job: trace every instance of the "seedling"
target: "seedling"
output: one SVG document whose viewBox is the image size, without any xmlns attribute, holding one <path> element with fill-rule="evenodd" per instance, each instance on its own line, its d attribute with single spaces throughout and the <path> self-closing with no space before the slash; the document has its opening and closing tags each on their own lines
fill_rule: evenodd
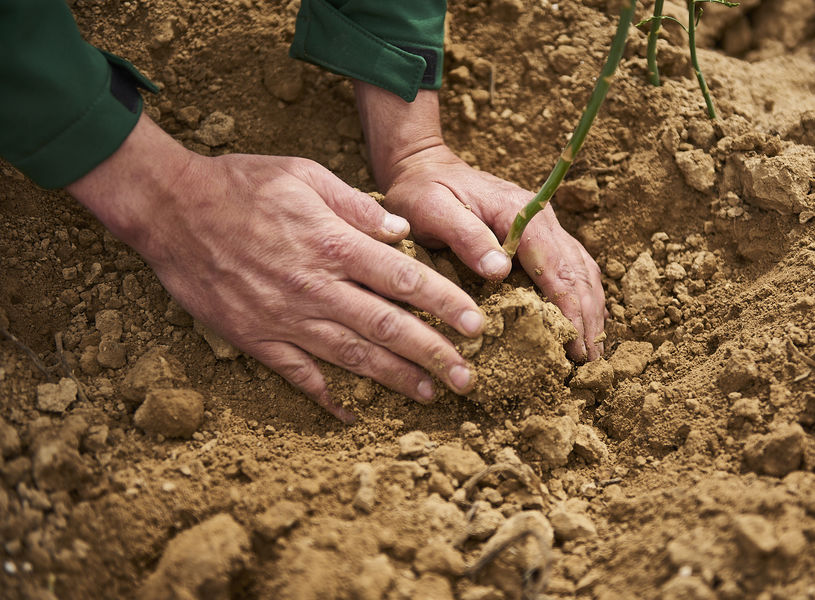
<svg viewBox="0 0 815 600">
<path fill-rule="evenodd" d="M 569 168 L 574 161 L 597 114 L 610 86 L 624 50 L 627 35 L 633 16 L 637 0 L 623 0 L 619 22 L 607 60 L 601 72 L 587 105 L 573 134 L 552 171 L 537 194 L 519 213 L 514 220 L 502 247 L 510 257 L 514 256 L 520 243 L 522 232 L 535 214 L 544 209 L 559 186 Z"/>
<path fill-rule="evenodd" d="M 730 2 L 723 0 L 687 0 L 688 12 L 688 23 L 687 27 L 676 19 L 662 14 L 664 0 L 656 0 L 653 15 L 637 24 L 639 26 L 650 23 L 647 51 L 647 62 L 650 82 L 656 86 L 660 86 L 660 80 L 657 61 L 657 41 L 662 21 L 667 20 L 675 22 L 688 34 L 691 61 L 701 90 L 705 100 L 708 115 L 711 120 L 716 119 L 716 113 L 708 87 L 698 62 L 695 40 L 695 31 L 703 12 L 701 7 L 697 9 L 697 5 L 705 3 L 721 4 L 730 7 L 738 6 L 738 3 Z"/>
</svg>

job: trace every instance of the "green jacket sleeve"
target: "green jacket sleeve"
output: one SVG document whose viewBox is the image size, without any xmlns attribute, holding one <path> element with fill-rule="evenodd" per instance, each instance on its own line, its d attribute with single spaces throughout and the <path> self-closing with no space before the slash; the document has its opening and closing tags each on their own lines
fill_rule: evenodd
<svg viewBox="0 0 815 600">
<path fill-rule="evenodd" d="M 438 89 L 441 85 L 446 0 L 302 0 L 296 23 L 296 30 L 290 53 L 292 57 L 316 64 L 334 72 L 367 82 L 395 93 L 407 101 L 413 101 L 419 88 Z"/>
<path fill-rule="evenodd" d="M 142 87 L 155 92 L 156 88 L 127 61 L 94 48 L 83 40 L 64 0 L 0 0 L 0 155 L 41 186 L 49 188 L 62 187 L 82 177 L 115 151 L 134 127 L 142 110 L 142 100 L 136 88 Z"/>
</svg>

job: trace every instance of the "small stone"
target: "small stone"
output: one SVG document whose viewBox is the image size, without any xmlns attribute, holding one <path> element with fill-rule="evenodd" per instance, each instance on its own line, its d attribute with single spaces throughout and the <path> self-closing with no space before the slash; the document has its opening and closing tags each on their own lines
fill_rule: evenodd
<svg viewBox="0 0 815 600">
<path fill-rule="evenodd" d="M 99 349 L 97 345 L 88 345 L 82 352 L 79 359 L 79 365 L 81 369 L 85 374 L 93 376 L 99 375 L 101 372 L 101 367 L 97 359 L 98 357 Z"/>
<path fill-rule="evenodd" d="M 629 307 L 635 310 L 641 310 L 657 306 L 657 299 L 660 293 L 659 278 L 659 273 L 651 255 L 644 251 L 637 258 L 621 279 L 622 291 L 625 303 Z"/>
<path fill-rule="evenodd" d="M 584 459 L 587 463 L 594 463 L 604 461 L 608 456 L 608 449 L 605 443 L 601 440 L 594 427 L 584 424 L 577 424 L 577 431 L 574 442 L 573 452 Z"/>
<path fill-rule="evenodd" d="M 665 275 L 666 279 L 673 281 L 679 281 L 683 279 L 687 276 L 687 272 L 682 265 L 676 262 L 671 262 L 666 265 L 665 270 Z"/>
<path fill-rule="evenodd" d="M 465 65 L 461 65 L 452 69 L 448 72 L 448 76 L 449 80 L 453 82 L 466 84 L 470 82 L 471 76 L 469 68 Z"/>
<path fill-rule="evenodd" d="M 465 93 L 460 96 L 462 111 L 462 115 L 465 121 L 472 123 L 476 123 L 478 120 L 478 115 L 474 100 L 470 95 Z"/>
<path fill-rule="evenodd" d="M 194 106 L 187 106 L 180 109 L 176 112 L 176 117 L 179 122 L 188 127 L 193 128 L 197 127 L 202 115 L 201 110 Z"/>
<path fill-rule="evenodd" d="M 205 339 L 218 360 L 234 360 L 240 355 L 240 351 L 219 335 L 198 321 L 194 321 L 194 330 Z"/>
<path fill-rule="evenodd" d="M 97 262 L 93 262 L 90 266 L 85 272 L 84 285 L 87 287 L 89 287 L 98 281 L 102 274 L 103 270 L 101 264 Z"/>
<path fill-rule="evenodd" d="M 584 513 L 573 510 L 566 504 L 562 504 L 553 509 L 548 515 L 549 521 L 554 529 L 555 537 L 564 541 L 593 538 L 597 536 L 597 531 L 591 519 Z"/>
<path fill-rule="evenodd" d="M 122 387 L 122 395 L 132 403 L 138 403 L 142 401 L 150 388 L 167 388 L 177 384 L 183 384 L 188 381 L 180 362 L 163 348 L 156 347 L 151 349 L 142 356 L 130 370 L 124 380 Z"/>
<path fill-rule="evenodd" d="M 144 402 L 134 414 L 134 424 L 148 433 L 161 434 L 168 438 L 189 438 L 202 425 L 204 408 L 202 395 L 193 390 L 185 389 L 159 388 L 148 392 Z"/>
<path fill-rule="evenodd" d="M 753 384 L 758 378 L 758 370 L 753 353 L 749 350 L 745 349 L 737 349 L 732 351 L 727 361 L 723 370 L 717 379 L 717 383 L 720 389 L 725 393 L 729 393 L 743 390 Z"/>
<path fill-rule="evenodd" d="M 602 392 L 606 391 L 612 387 L 614 380 L 614 369 L 611 364 L 601 358 L 579 366 L 575 375 L 570 382 L 570 387 L 574 389 L 586 389 L 598 392 Z"/>
<path fill-rule="evenodd" d="M 232 597 L 231 578 L 248 564 L 251 546 L 248 533 L 228 514 L 219 514 L 179 534 L 169 542 L 154 573 L 149 576 L 137 594 L 138 600 L 169 600 L 181 598 L 206 598 L 210 600 L 227 600 Z"/>
<path fill-rule="evenodd" d="M 62 273 L 64 281 L 72 281 L 77 279 L 78 275 L 78 271 L 76 267 L 72 266 L 73 267 L 67 267 L 62 269 Z"/>
<path fill-rule="evenodd" d="M 431 493 L 436 493 L 446 499 L 448 499 L 452 497 L 455 491 L 449 478 L 444 474 L 438 471 L 432 473 L 428 481 L 428 491 Z"/>
<path fill-rule="evenodd" d="M 481 501 L 477 501 L 474 505 L 475 514 L 471 521 L 467 524 L 466 530 L 468 537 L 478 540 L 485 540 L 491 536 L 507 518 L 499 511 L 491 507 L 489 503 Z"/>
<path fill-rule="evenodd" d="M 607 276 L 615 280 L 619 280 L 626 272 L 625 266 L 621 262 L 617 260 L 612 258 L 607 261 L 605 267 L 605 271 Z"/>
<path fill-rule="evenodd" d="M 296 526 L 306 515 L 306 508 L 303 504 L 285 500 L 281 500 L 273 505 L 255 519 L 253 528 L 256 533 L 268 542 L 272 542 L 286 533 Z"/>
<path fill-rule="evenodd" d="M 37 409 L 44 411 L 58 413 L 63 413 L 68 407 L 72 403 L 76 400 L 78 388 L 75 382 L 69 378 L 62 378 L 58 384 L 48 383 L 41 384 L 37 386 Z"/>
<path fill-rule="evenodd" d="M 196 140 L 211 147 L 215 147 L 223 145 L 237 139 L 237 135 L 235 131 L 235 122 L 234 118 L 220 111 L 215 111 L 208 117 L 204 121 L 195 133 Z"/>
<path fill-rule="evenodd" d="M 699 149 L 683 151 L 677 152 L 674 156 L 677 166 L 682 173 L 687 184 L 698 191 L 702 192 L 706 192 L 712 189 L 715 184 L 715 164 L 713 158 L 703 150 Z"/>
<path fill-rule="evenodd" d="M 123 321 L 121 313 L 117 310 L 108 309 L 97 312 L 95 319 L 95 325 L 103 340 L 108 339 L 119 341 L 123 332 Z"/>
<path fill-rule="evenodd" d="M 775 534 L 773 524 L 762 516 L 753 514 L 743 514 L 735 517 L 733 522 L 738 544 L 745 553 L 754 555 L 769 554 L 773 552 L 778 546 L 778 540 Z"/>
<path fill-rule="evenodd" d="M 566 415 L 553 418 L 547 418 L 540 415 L 534 415 L 521 422 L 520 427 L 522 435 L 528 439 L 531 446 L 540 454 L 543 468 L 554 468 L 563 466 L 567 464 L 569 455 L 572 451 L 577 431 L 577 426 L 573 419 Z"/>
<path fill-rule="evenodd" d="M 428 454 L 433 445 L 428 437 L 423 431 L 412 431 L 400 437 L 398 441 L 399 447 L 399 457 L 408 458 L 413 458 Z"/>
<path fill-rule="evenodd" d="M 87 433 L 82 441 L 82 448 L 88 452 L 100 452 L 106 449 L 109 430 L 108 426 L 104 424 L 90 426 Z"/>
<path fill-rule="evenodd" d="M 376 490 L 376 473 L 373 467 L 368 463 L 359 463 L 353 466 L 354 477 L 359 481 L 359 487 L 352 501 L 352 506 L 358 510 L 365 513 L 371 513 L 375 506 L 377 497 Z"/>
<path fill-rule="evenodd" d="M 612 356 L 609 360 L 609 364 L 613 370 L 615 379 L 619 381 L 627 378 L 639 376 L 643 372 L 654 352 L 653 346 L 650 342 L 623 341 L 617 348 Z"/>
<path fill-rule="evenodd" d="M 436 538 L 430 539 L 427 545 L 417 551 L 414 561 L 414 567 L 418 573 L 432 572 L 453 577 L 459 577 L 463 575 L 466 570 L 466 565 L 462 556 L 452 545 L 446 543 L 444 539 Z"/>
<path fill-rule="evenodd" d="M 806 438 L 804 431 L 800 424 L 780 424 L 767 434 L 756 434 L 749 437 L 745 445 L 743 459 L 747 468 L 757 473 L 779 477 L 783 477 L 795 470 L 800 468 L 803 458 Z"/>
<path fill-rule="evenodd" d="M 129 273 L 124 276 L 122 283 L 122 294 L 129 300 L 135 302 L 143 296 L 143 289 L 135 274 Z"/>
<path fill-rule="evenodd" d="M 434 461 L 442 472 L 446 473 L 460 482 L 464 481 L 473 475 L 486 469 L 486 465 L 478 454 L 470 450 L 466 450 L 448 445 L 442 445 L 433 452 L 432 457 Z"/>
<path fill-rule="evenodd" d="M 515 21 L 527 10 L 522 0 L 494 0 L 491 4 L 491 14 L 493 14 L 500 19 L 510 21 Z"/>
<path fill-rule="evenodd" d="M 126 363 L 126 348 L 124 344 L 113 339 L 103 339 L 98 346 L 97 361 L 99 365 L 105 368 L 116 369 L 123 367 Z"/>
</svg>

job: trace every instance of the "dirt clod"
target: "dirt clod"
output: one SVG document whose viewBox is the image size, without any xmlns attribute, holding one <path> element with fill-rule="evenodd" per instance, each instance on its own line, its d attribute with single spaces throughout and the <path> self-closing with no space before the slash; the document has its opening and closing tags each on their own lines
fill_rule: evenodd
<svg viewBox="0 0 815 600">
<path fill-rule="evenodd" d="M 134 424 L 149 433 L 162 435 L 169 438 L 190 438 L 202 425 L 204 409 L 202 395 L 191 389 L 158 388 L 148 392 L 143 402 L 134 415 Z"/>
</svg>

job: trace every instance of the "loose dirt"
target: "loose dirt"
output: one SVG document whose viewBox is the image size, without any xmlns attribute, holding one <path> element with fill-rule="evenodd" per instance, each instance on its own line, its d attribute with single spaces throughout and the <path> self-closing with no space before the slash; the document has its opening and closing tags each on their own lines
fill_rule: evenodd
<svg viewBox="0 0 815 600">
<path fill-rule="evenodd" d="M 168 296 L 143 262 L 64 193 L 40 191 L 6 164 L 0 166 L 0 323 L 50 367 L 51 382 L 13 342 L 0 339 L 0 596 L 7 598 L 202 598 L 503 600 L 535 596 L 543 584 L 548 599 L 805 599 L 815 597 L 815 183 L 815 2 L 811 0 L 750 0 L 734 10 L 708 4 L 700 28 L 702 63 L 721 119 L 707 121 L 681 32 L 669 22 L 659 46 L 664 85 L 647 85 L 644 33 L 632 30 L 620 71 L 586 145 L 554 202 L 561 222 L 587 246 L 603 269 L 609 316 L 605 359 L 582 367 L 567 362 L 560 346 L 572 331 L 519 271 L 500 284 L 481 282 L 449 252 L 410 248 L 472 294 L 491 316 L 489 331 L 475 343 L 456 340 L 479 368 L 479 386 L 470 399 L 447 395 L 425 408 L 361 378 L 327 368 L 335 392 L 360 416 L 357 424 L 344 428 L 255 361 L 238 354 L 192 321 Z M 349 82 L 286 58 L 298 3 L 245 0 L 225 2 L 78 0 L 70 4 L 89 41 L 128 57 L 164 88 L 160 96 L 148 98 L 148 113 L 187 146 L 203 153 L 243 152 L 306 155 L 361 189 L 373 191 Z M 451 1 L 442 108 L 447 141 L 468 162 L 533 190 L 550 170 L 584 106 L 616 25 L 613 6 L 594 0 Z M 684 7 L 668 2 L 667 14 L 681 15 Z M 80 384 L 66 377 L 63 358 Z"/>
</svg>

